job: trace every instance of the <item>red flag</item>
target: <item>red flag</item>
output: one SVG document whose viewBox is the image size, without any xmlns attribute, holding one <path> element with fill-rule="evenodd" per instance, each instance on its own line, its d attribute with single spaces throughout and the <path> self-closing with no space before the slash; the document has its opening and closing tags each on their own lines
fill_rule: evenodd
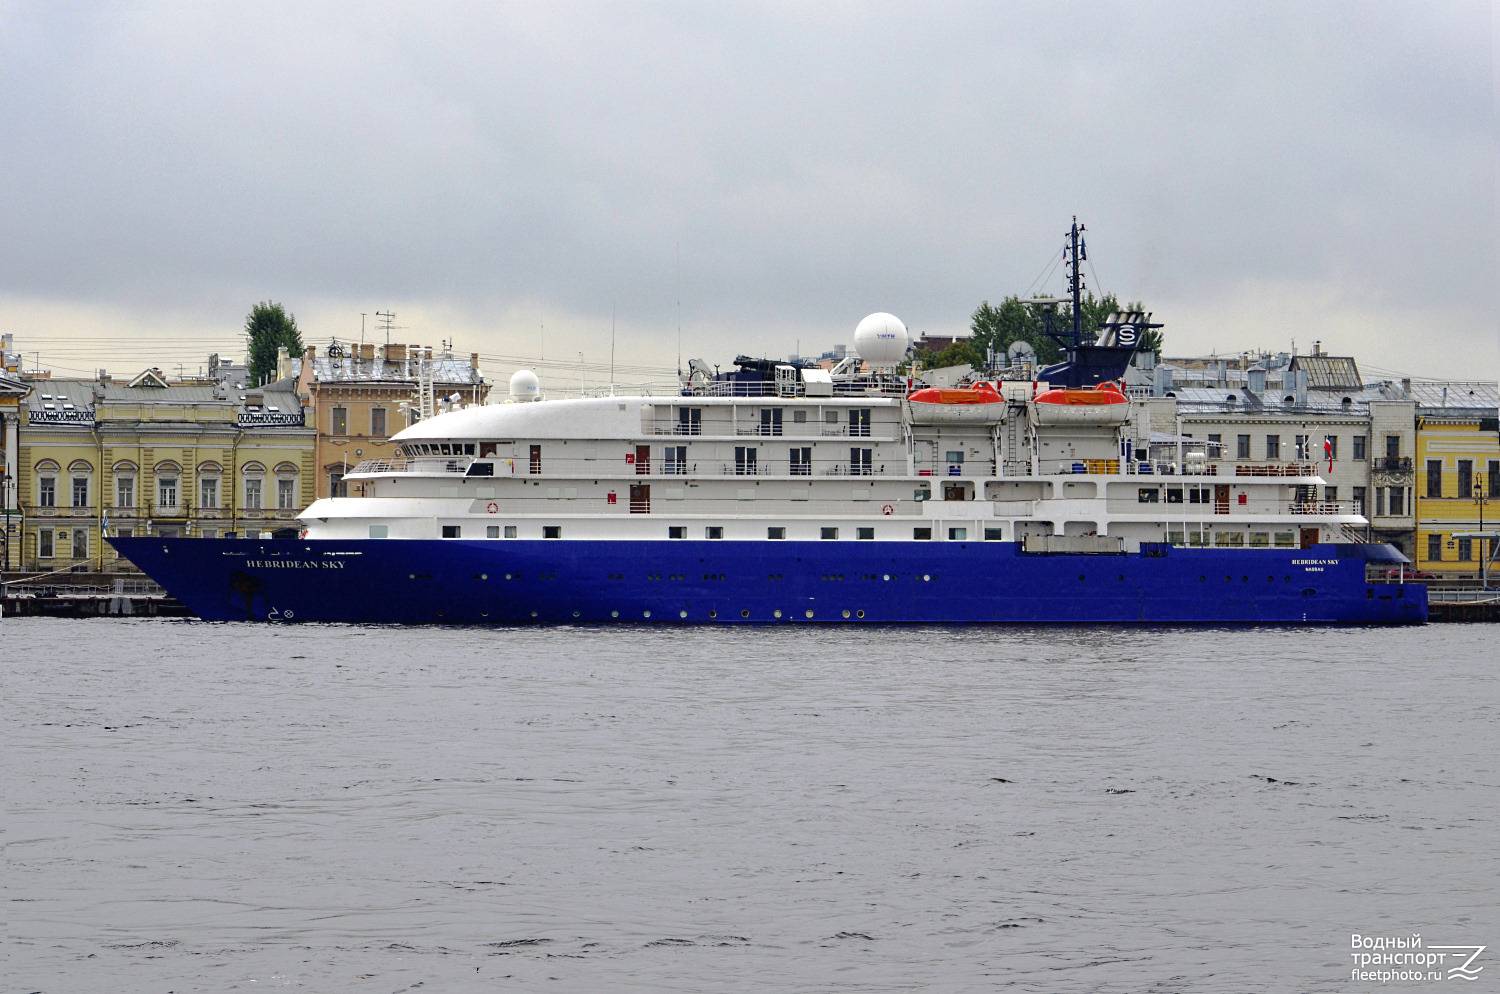
<svg viewBox="0 0 1500 994">
<path fill-rule="evenodd" d="M 1325 437 L 1324 445 L 1325 455 L 1328 461 L 1328 470 L 1331 475 L 1333 465 L 1333 448 L 1331 438 Z"/>
</svg>

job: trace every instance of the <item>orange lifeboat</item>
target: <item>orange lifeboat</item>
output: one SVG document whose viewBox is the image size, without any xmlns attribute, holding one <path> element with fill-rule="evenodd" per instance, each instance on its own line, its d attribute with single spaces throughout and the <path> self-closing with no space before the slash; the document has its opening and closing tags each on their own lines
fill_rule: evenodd
<svg viewBox="0 0 1500 994">
<path fill-rule="evenodd" d="M 1129 413 L 1129 400 L 1116 383 L 1106 383 L 1090 388 L 1059 388 L 1046 390 L 1036 396 L 1031 403 L 1032 416 L 1035 423 L 1043 425 L 1072 424 L 1119 424 L 1127 420 Z"/>
<path fill-rule="evenodd" d="M 998 392 L 989 383 L 980 383 L 970 388 L 926 388 L 916 391 L 910 395 L 909 400 L 914 403 L 922 403 L 952 405 L 966 405 L 999 403 L 1002 399 Z"/>
<path fill-rule="evenodd" d="M 960 423 L 996 423 L 1003 420 L 1007 409 L 1002 397 L 992 384 L 982 382 L 968 388 L 926 388 L 913 392 L 906 400 L 911 422 L 918 424 Z"/>
</svg>

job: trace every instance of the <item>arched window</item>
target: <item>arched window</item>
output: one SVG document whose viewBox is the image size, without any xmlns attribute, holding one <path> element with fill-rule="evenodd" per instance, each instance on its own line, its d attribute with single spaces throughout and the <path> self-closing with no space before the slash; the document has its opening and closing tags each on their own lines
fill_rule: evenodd
<svg viewBox="0 0 1500 994">
<path fill-rule="evenodd" d="M 348 497 L 347 485 L 343 480 L 345 469 L 344 463 L 332 463 L 325 466 L 325 472 L 328 483 L 328 497 Z"/>
<path fill-rule="evenodd" d="M 69 465 L 70 497 L 70 506 L 74 508 L 86 508 L 91 506 L 91 485 L 93 470 L 93 466 L 85 460 L 76 460 Z"/>
<path fill-rule="evenodd" d="M 210 461 L 199 463 L 197 468 L 198 476 L 198 506 L 203 509 L 216 509 L 220 508 L 221 490 L 220 483 L 222 471 L 220 464 Z"/>
<path fill-rule="evenodd" d="M 35 464 L 36 497 L 36 506 L 43 508 L 53 508 L 57 506 L 57 484 L 60 467 L 56 462 L 49 459 L 45 459 Z"/>
<path fill-rule="evenodd" d="M 298 483 L 298 471 L 296 466 L 289 462 L 283 462 L 275 467 L 276 483 L 276 509 L 281 510 L 299 510 L 299 504 L 297 487 Z"/>
<path fill-rule="evenodd" d="M 135 463 L 126 460 L 117 462 L 111 467 L 114 483 L 114 507 L 119 508 L 136 508 L 136 491 L 137 467 Z"/>
<path fill-rule="evenodd" d="M 264 510 L 264 481 L 266 473 L 265 467 L 257 462 L 246 463 L 242 470 L 243 484 L 243 507 L 247 510 Z"/>
<path fill-rule="evenodd" d="M 182 497 L 181 486 L 181 468 L 176 462 L 165 461 L 155 465 L 155 470 L 157 498 L 156 502 L 158 509 L 176 509 L 180 506 Z"/>
</svg>

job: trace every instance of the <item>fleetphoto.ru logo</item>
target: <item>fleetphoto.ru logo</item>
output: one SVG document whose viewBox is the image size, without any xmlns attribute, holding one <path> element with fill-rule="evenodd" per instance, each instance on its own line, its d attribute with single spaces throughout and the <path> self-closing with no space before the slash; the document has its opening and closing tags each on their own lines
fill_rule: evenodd
<svg viewBox="0 0 1500 994">
<path fill-rule="evenodd" d="M 1450 980 L 1476 981 L 1484 967 L 1475 964 L 1486 945 L 1425 945 L 1419 933 L 1407 937 L 1374 937 L 1353 933 L 1351 940 L 1351 957 L 1355 960 L 1350 979 L 1356 981 L 1387 983 L 1394 982 L 1426 982 Z"/>
</svg>

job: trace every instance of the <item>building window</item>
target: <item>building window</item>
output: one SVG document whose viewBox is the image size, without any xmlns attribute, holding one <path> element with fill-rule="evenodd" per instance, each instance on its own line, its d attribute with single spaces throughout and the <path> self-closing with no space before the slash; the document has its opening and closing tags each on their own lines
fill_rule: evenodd
<svg viewBox="0 0 1500 994">
<path fill-rule="evenodd" d="M 1395 460 L 1400 458 L 1400 435 L 1388 435 L 1385 437 L 1386 459 Z"/>
<path fill-rule="evenodd" d="M 1405 492 L 1405 488 L 1401 487 L 1391 487 L 1389 497 L 1389 513 L 1393 516 L 1401 516 L 1405 514 Z"/>
<path fill-rule="evenodd" d="M 1352 437 L 1352 458 L 1356 461 L 1364 461 L 1367 457 L 1367 446 L 1368 436 L 1362 435 L 1357 435 Z"/>
<path fill-rule="evenodd" d="M 75 528 L 72 532 L 72 559 L 88 559 L 88 531 L 83 528 Z"/>
<path fill-rule="evenodd" d="M 1295 453 L 1295 459 L 1300 462 L 1310 459 L 1310 435 L 1294 435 Z"/>
<path fill-rule="evenodd" d="M 770 526 L 767 530 L 767 536 L 768 540 L 784 540 L 786 536 L 786 530 L 784 526 Z"/>
<path fill-rule="evenodd" d="M 261 478 L 247 477 L 244 481 L 244 507 L 248 510 L 262 510 L 262 490 L 263 482 Z"/>
<path fill-rule="evenodd" d="M 277 482 L 277 508 L 283 510 L 291 510 L 296 509 L 296 500 L 295 496 L 296 480 L 289 478 L 279 478 Z"/>
<path fill-rule="evenodd" d="M 837 527 L 822 527 L 820 531 L 820 538 L 823 540 L 837 540 L 839 531 Z"/>
<path fill-rule="evenodd" d="M 1442 460 L 1428 459 L 1426 470 L 1426 498 L 1442 498 Z"/>
<path fill-rule="evenodd" d="M 329 492 L 329 496 L 333 498 L 347 497 L 347 484 L 344 482 L 342 470 L 338 469 L 328 471 Z"/>
<path fill-rule="evenodd" d="M 811 447 L 798 447 L 790 449 L 790 475 L 810 476 L 812 469 Z"/>
<path fill-rule="evenodd" d="M 1331 459 L 1338 459 L 1338 436 L 1325 436 L 1324 445 L 1325 443 L 1324 458 Z"/>
<path fill-rule="evenodd" d="M 1207 437 L 1208 441 L 1207 452 L 1208 457 L 1214 459 L 1222 458 L 1222 433 L 1210 433 Z"/>
<path fill-rule="evenodd" d="M 1280 435 L 1271 434 L 1266 436 L 1266 460 L 1275 460 L 1280 458 Z"/>
<path fill-rule="evenodd" d="M 199 487 L 199 504 L 202 509 L 217 509 L 219 505 L 219 479 L 211 477 L 200 478 Z"/>
<path fill-rule="evenodd" d="M 1442 537 L 1441 533 L 1431 533 L 1428 535 L 1427 552 L 1427 559 L 1432 562 L 1442 562 Z"/>
<path fill-rule="evenodd" d="M 374 407 L 370 409 L 370 434 L 373 436 L 384 437 L 387 433 L 386 409 L 381 407 Z"/>
<path fill-rule="evenodd" d="M 757 451 L 756 447 L 736 446 L 735 451 L 735 475 L 757 475 Z"/>
<path fill-rule="evenodd" d="M 687 475 L 686 446 L 665 446 L 663 450 L 664 458 L 664 472 L 668 475 Z"/>
<path fill-rule="evenodd" d="M 51 529 L 41 529 L 38 533 L 38 554 L 39 558 L 48 559 L 54 558 L 55 553 L 54 546 L 54 531 Z"/>
<path fill-rule="evenodd" d="M 331 434 L 337 436 L 348 435 L 348 412 L 347 408 L 340 406 L 332 407 L 331 415 L 332 419 Z"/>
<path fill-rule="evenodd" d="M 1239 434 L 1237 437 L 1237 445 L 1236 458 L 1241 459 L 1247 459 L 1251 458 L 1251 436 L 1248 434 Z"/>
<path fill-rule="evenodd" d="M 89 506 L 89 479 L 84 476 L 74 476 L 71 481 L 72 485 L 71 496 L 71 506 L 75 508 L 84 508 Z"/>
<path fill-rule="evenodd" d="M 872 460 L 873 450 L 868 448 L 850 448 L 850 475 L 861 476 L 873 475 L 873 464 Z"/>
<path fill-rule="evenodd" d="M 1386 488 L 1378 486 L 1375 490 L 1375 516 L 1385 516 L 1385 508 Z"/>
<path fill-rule="evenodd" d="M 178 504 L 178 481 L 176 477 L 158 477 L 158 505 L 164 508 L 175 508 Z"/>
<path fill-rule="evenodd" d="M 1459 562 L 1468 562 L 1473 560 L 1473 554 L 1472 539 L 1468 538 L 1459 538 L 1457 541 L 1457 557 Z"/>
<path fill-rule="evenodd" d="M 1457 496 L 1463 498 L 1470 498 L 1474 496 L 1473 477 L 1473 461 L 1468 459 L 1460 459 L 1457 463 Z M 77 482 L 75 480 L 75 500 Z"/>
<path fill-rule="evenodd" d="M 135 478 L 127 476 L 116 478 L 116 508 L 131 508 L 135 506 Z"/>
<path fill-rule="evenodd" d="M 1365 514 L 1365 510 L 1367 497 L 1367 487 L 1352 487 L 1353 513 L 1361 515 Z"/>
<path fill-rule="evenodd" d="M 38 480 L 38 506 L 47 508 L 56 507 L 56 478 L 52 476 L 40 476 Z"/>
</svg>

